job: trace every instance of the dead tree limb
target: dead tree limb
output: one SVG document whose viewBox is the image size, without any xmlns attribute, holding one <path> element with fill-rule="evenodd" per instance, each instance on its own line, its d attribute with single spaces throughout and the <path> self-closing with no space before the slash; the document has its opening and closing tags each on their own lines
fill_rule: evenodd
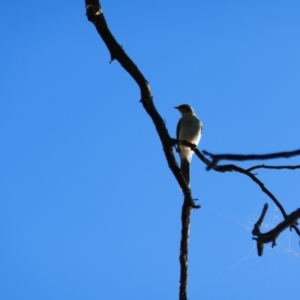
<svg viewBox="0 0 300 300">
<path fill-rule="evenodd" d="M 152 120 L 162 143 L 164 153 L 170 169 L 177 180 L 184 194 L 184 200 L 182 208 L 182 231 L 180 251 L 180 264 L 181 268 L 180 281 L 180 300 L 187 300 L 188 267 L 188 250 L 190 223 L 191 212 L 193 208 L 198 208 L 201 206 L 195 204 L 191 191 L 187 184 L 183 175 L 175 159 L 173 148 L 173 141 L 168 132 L 164 121 L 154 106 L 152 92 L 149 83 L 135 64 L 125 52 L 123 48 L 116 40 L 109 29 L 103 13 L 102 6 L 98 0 L 85 0 L 86 8 L 86 14 L 88 18 L 95 26 L 99 34 L 104 42 L 110 53 L 110 62 L 117 60 L 135 81 L 140 88 L 141 96 L 141 103 Z"/>
<path fill-rule="evenodd" d="M 252 233 L 253 235 L 258 237 L 253 237 L 254 241 L 255 239 L 257 243 L 258 256 L 262 256 L 263 252 L 264 244 L 272 242 L 272 246 L 273 248 L 276 244 L 276 240 L 280 234 L 282 232 L 289 227 L 294 227 L 300 217 L 300 208 L 290 214 L 286 216 L 285 220 L 278 224 L 276 227 L 269 231 L 265 233 L 261 233 L 260 231 L 260 227 L 262 224 L 268 208 L 268 204 L 265 204 L 263 210 L 259 219 L 254 226 Z"/>
<path fill-rule="evenodd" d="M 247 170 L 233 164 L 219 165 L 215 164 L 204 156 L 195 145 L 186 141 L 181 141 L 174 139 L 174 144 L 180 143 L 191 148 L 199 159 L 210 168 L 211 168 L 215 171 L 220 172 L 238 172 L 247 176 L 253 180 L 261 189 L 271 199 L 281 212 L 285 221 L 283 221 L 284 224 L 288 223 L 290 227 L 294 229 L 300 238 L 300 231 L 297 225 L 298 225 L 296 221 L 292 222 L 286 220 L 292 218 L 285 211 L 284 207 L 276 197 L 265 187 L 264 183 L 257 178 L 251 171 L 257 168 L 264 166 L 264 165 L 257 166 L 247 169 Z M 260 250 L 258 250 L 259 256 L 262 251 L 262 247 L 261 242 L 268 240 L 268 237 L 273 236 L 275 231 L 276 235 L 276 239 L 280 233 L 284 230 L 282 226 L 281 227 L 279 223 L 276 230 L 271 232 L 270 234 L 264 235 L 260 235 L 261 237 L 257 245 Z M 297 169 L 298 166 L 281 166 L 275 167 L 277 166 L 271 167 L 268 168 L 289 169 Z M 262 222 L 268 207 L 266 203 L 261 217 L 257 223 L 258 224 Z"/>
<path fill-rule="evenodd" d="M 204 150 L 203 153 L 211 158 L 212 160 L 211 166 L 208 167 L 209 169 L 214 167 L 214 166 L 218 164 L 219 161 L 224 160 L 240 161 L 253 160 L 263 160 L 279 158 L 289 158 L 291 157 L 300 155 L 300 149 L 299 149 L 292 151 L 280 152 L 268 154 L 259 155 L 255 154 L 248 155 L 234 154 L 213 154 L 209 152 Z"/>
</svg>

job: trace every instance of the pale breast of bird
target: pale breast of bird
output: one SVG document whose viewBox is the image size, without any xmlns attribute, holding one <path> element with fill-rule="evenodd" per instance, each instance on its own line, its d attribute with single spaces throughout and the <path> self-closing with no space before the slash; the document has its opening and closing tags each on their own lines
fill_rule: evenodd
<svg viewBox="0 0 300 300">
<path fill-rule="evenodd" d="M 180 121 L 185 123 L 181 124 L 181 128 L 182 128 L 186 129 L 179 132 L 179 136 L 178 138 L 182 140 L 186 140 L 194 144 L 198 145 L 202 132 L 202 122 L 196 117 L 192 115 L 187 117 Z"/>
</svg>

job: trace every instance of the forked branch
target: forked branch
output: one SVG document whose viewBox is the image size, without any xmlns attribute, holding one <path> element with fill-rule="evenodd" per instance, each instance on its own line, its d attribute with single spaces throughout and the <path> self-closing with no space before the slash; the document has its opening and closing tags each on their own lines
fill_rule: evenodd
<svg viewBox="0 0 300 300">
<path fill-rule="evenodd" d="M 250 171 L 261 167 L 265 167 L 271 169 L 298 169 L 300 166 L 267 166 L 263 165 L 255 166 L 246 170 L 240 167 L 233 164 L 221 165 L 217 165 L 205 157 L 194 144 L 190 143 L 186 141 L 180 141 L 175 139 L 172 141 L 176 144 L 180 143 L 191 148 L 195 153 L 198 158 L 205 164 L 206 164 L 208 168 L 218 172 L 238 172 L 247 176 L 253 180 L 261 189 L 274 203 L 282 213 L 284 221 L 277 226 L 273 230 L 268 233 L 264 234 L 260 234 L 260 232 L 256 230 L 255 232 L 259 232 L 258 244 L 258 254 L 262 255 L 263 244 L 274 240 L 273 246 L 275 245 L 275 241 L 278 236 L 284 229 L 289 226 L 295 230 L 300 238 L 300 231 L 297 226 L 296 219 L 294 222 L 295 215 L 296 217 L 298 213 L 289 215 L 286 213 L 284 208 L 277 198 L 266 188 L 262 181 L 261 181 Z M 258 225 L 260 226 L 262 222 L 268 207 L 267 204 L 264 207 L 262 214 L 259 220 L 256 224 L 256 229 Z M 285 224 L 289 224 L 287 227 Z"/>
<path fill-rule="evenodd" d="M 257 243 L 258 256 L 262 256 L 263 252 L 264 244 L 272 242 L 272 246 L 273 248 L 276 244 L 276 240 L 280 234 L 282 232 L 289 227 L 295 227 L 295 225 L 300 217 L 300 208 L 295 211 L 289 215 L 286 216 L 285 220 L 278 224 L 276 227 L 269 231 L 265 233 L 261 233 L 260 231 L 260 227 L 262 224 L 268 208 L 268 204 L 265 204 L 260 217 L 259 219 L 254 226 L 252 233 L 253 235 L 258 237 L 253 237 L 254 241 L 255 239 Z"/>
</svg>

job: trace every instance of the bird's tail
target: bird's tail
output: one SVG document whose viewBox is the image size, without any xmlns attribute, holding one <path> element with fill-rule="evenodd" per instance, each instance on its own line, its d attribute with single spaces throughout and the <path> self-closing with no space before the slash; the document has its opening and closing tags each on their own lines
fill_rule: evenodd
<svg viewBox="0 0 300 300">
<path fill-rule="evenodd" d="M 181 159 L 181 169 L 188 185 L 189 187 L 190 185 L 190 162 L 186 159 Z"/>
</svg>

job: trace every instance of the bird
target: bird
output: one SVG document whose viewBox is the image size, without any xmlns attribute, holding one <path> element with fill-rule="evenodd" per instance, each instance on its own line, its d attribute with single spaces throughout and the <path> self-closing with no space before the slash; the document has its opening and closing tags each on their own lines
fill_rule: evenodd
<svg viewBox="0 0 300 300">
<path fill-rule="evenodd" d="M 203 132 L 203 125 L 200 119 L 196 115 L 194 110 L 191 106 L 186 104 L 182 104 L 173 108 L 178 109 L 182 116 L 179 121 L 177 125 L 177 139 L 183 141 L 187 141 L 196 145 L 197 146 L 199 142 Z M 190 165 L 192 157 L 194 151 L 189 147 L 179 144 L 178 151 L 180 155 L 181 163 L 181 168 L 184 177 L 189 187 L 190 185 Z"/>
</svg>

